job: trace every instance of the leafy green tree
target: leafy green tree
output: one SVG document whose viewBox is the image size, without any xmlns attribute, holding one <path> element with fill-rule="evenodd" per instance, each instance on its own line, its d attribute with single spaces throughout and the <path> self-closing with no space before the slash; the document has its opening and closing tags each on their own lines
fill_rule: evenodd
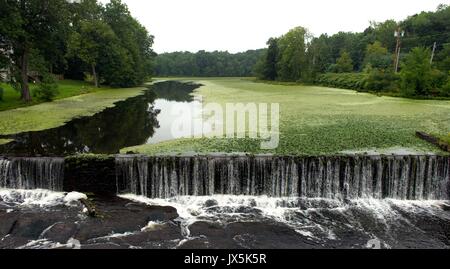
<svg viewBox="0 0 450 269">
<path fill-rule="evenodd" d="M 99 20 L 93 21 L 84 21 L 80 23 L 80 28 L 79 32 L 74 32 L 71 36 L 68 43 L 68 55 L 72 57 L 79 57 L 84 62 L 90 66 L 95 86 L 99 88 L 99 75 L 97 71 L 97 67 L 100 62 L 101 58 L 106 56 L 112 46 L 112 45 L 118 42 L 117 38 L 111 28 L 105 23 Z"/>
<path fill-rule="evenodd" d="M 296 27 L 288 32 L 288 33 L 279 38 L 278 43 L 280 53 L 279 60 L 277 64 L 277 73 L 280 80 L 289 81 L 295 81 L 299 80 L 304 77 L 307 73 L 308 69 L 307 64 L 307 54 L 306 56 L 307 42 L 311 36 L 307 29 L 302 27 Z"/>
<path fill-rule="evenodd" d="M 277 63 L 279 58 L 279 54 L 278 41 L 276 38 L 272 38 L 267 42 L 268 48 L 263 67 L 263 78 L 269 80 L 276 80 L 278 76 L 277 71 Z"/>
<path fill-rule="evenodd" d="M 379 42 L 380 46 L 387 48 L 388 51 L 393 51 L 395 50 L 396 42 L 396 38 L 394 34 L 398 29 L 398 25 L 396 21 L 392 20 L 388 20 L 380 23 L 374 22 L 371 23 L 371 27 L 373 28 L 373 35 L 376 41 Z"/>
<path fill-rule="evenodd" d="M 70 6 L 70 10 L 72 14 L 71 19 L 71 23 L 76 32 L 80 28 L 83 21 L 90 21 L 101 20 L 104 12 L 104 7 L 96 0 L 82 0 L 78 1 L 74 1 Z"/>
<path fill-rule="evenodd" d="M 337 71 L 340 73 L 345 73 L 354 71 L 353 70 L 353 62 L 351 58 L 349 53 L 347 51 L 343 50 L 341 53 L 340 57 L 337 59 L 336 64 Z"/>
<path fill-rule="evenodd" d="M 445 44 L 440 52 L 435 56 L 436 65 L 441 71 L 445 72 L 450 70 L 450 43 L 446 44 Z"/>
<path fill-rule="evenodd" d="M 262 78 L 263 70 L 263 66 L 265 62 L 265 49 L 259 50 L 251 50 L 244 52 L 232 54 L 227 52 L 216 51 L 212 52 L 200 51 L 196 53 L 186 52 L 180 52 L 164 53 L 157 56 L 155 60 L 155 74 L 158 76 L 199 76 L 246 77 L 254 75 L 254 71 L 257 72 L 257 75 Z M 259 59 L 261 60 L 258 68 L 255 66 Z"/>
<path fill-rule="evenodd" d="M 389 68 L 392 64 L 393 55 L 389 53 L 387 49 L 386 48 L 382 46 L 381 42 L 377 41 L 372 44 L 368 45 L 366 50 L 364 62 L 364 66 L 370 65 L 372 68 L 376 68 L 385 69 Z"/>
<path fill-rule="evenodd" d="M 38 50 L 40 54 L 47 45 L 51 44 L 49 41 L 55 40 L 55 35 L 63 28 L 68 27 L 65 23 L 67 14 L 65 11 L 68 3 L 64 0 L 0 0 L 0 49 L 12 52 L 9 63 L 12 68 L 15 79 L 20 86 L 21 98 L 23 101 L 28 102 L 32 99 L 29 88 L 28 76 L 29 72 L 30 56 L 32 49 Z"/>
<path fill-rule="evenodd" d="M 402 47 L 405 48 L 407 53 L 411 48 L 420 47 L 431 47 L 435 41 L 438 44 L 445 44 L 450 42 L 450 22 L 450 6 L 446 5 L 439 5 L 436 11 L 426 12 L 422 12 L 409 17 L 404 21 L 400 23 L 401 27 L 405 32 L 405 37 L 402 41 Z"/>
<path fill-rule="evenodd" d="M 406 57 L 402 65 L 402 69 L 400 73 L 401 81 L 401 89 L 403 94 L 407 96 L 425 96 L 429 95 L 432 89 L 432 79 L 433 81 L 432 67 L 430 63 L 430 59 L 431 53 L 429 49 L 419 47 L 413 49 Z"/>
<path fill-rule="evenodd" d="M 103 16 L 105 21 L 111 28 L 117 37 L 123 50 L 122 53 L 128 57 L 130 66 L 132 70 L 122 76 L 122 80 L 115 83 L 121 86 L 131 86 L 138 85 L 144 82 L 145 79 L 152 74 L 153 68 L 153 59 L 155 55 L 152 48 L 154 37 L 150 35 L 144 26 L 143 26 L 135 19 L 131 15 L 128 7 L 119 0 L 111 0 L 110 3 L 106 4 Z"/>
<path fill-rule="evenodd" d="M 313 39 L 308 49 L 308 54 L 309 60 L 313 74 L 320 73 L 325 73 L 329 67 L 333 62 L 332 53 L 330 45 L 329 37 L 325 34 Z"/>
<path fill-rule="evenodd" d="M 392 66 L 392 55 L 388 53 L 388 50 L 384 47 L 380 41 L 375 41 L 374 43 L 367 46 L 364 62 L 365 68 L 365 72 L 367 77 L 365 83 L 365 88 L 370 91 L 395 91 L 397 78 L 393 71 Z"/>
</svg>

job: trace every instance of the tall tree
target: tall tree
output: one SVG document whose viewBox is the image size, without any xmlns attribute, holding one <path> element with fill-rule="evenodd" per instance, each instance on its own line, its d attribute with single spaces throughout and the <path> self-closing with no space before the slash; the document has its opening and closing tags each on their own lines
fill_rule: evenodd
<svg viewBox="0 0 450 269">
<path fill-rule="evenodd" d="M 312 72 L 313 74 L 326 72 L 329 66 L 333 61 L 331 50 L 329 43 L 329 38 L 325 33 L 319 37 L 313 39 L 309 48 L 308 49 L 309 61 L 311 65 Z"/>
<path fill-rule="evenodd" d="M 430 63 L 430 59 L 431 53 L 429 49 L 423 48 L 418 47 L 413 49 L 406 57 L 401 70 L 400 74 L 401 80 L 401 87 L 402 91 L 405 95 L 412 96 L 425 96 L 430 94 L 432 83 L 432 67 Z"/>
<path fill-rule="evenodd" d="M 272 38 L 267 42 L 268 48 L 263 67 L 263 78 L 269 80 L 276 80 L 278 76 L 277 71 L 277 63 L 279 58 L 279 54 L 278 41 L 276 38 Z"/>
<path fill-rule="evenodd" d="M 278 62 L 277 71 L 278 76 L 282 80 L 292 81 L 296 81 L 302 78 L 302 76 L 306 74 L 308 70 L 307 65 L 306 67 L 307 59 L 306 50 L 308 41 L 311 36 L 307 29 L 302 27 L 296 27 L 288 32 L 288 33 L 279 38 L 278 44 L 280 52 L 280 57 Z"/>
<path fill-rule="evenodd" d="M 30 102 L 32 98 L 30 93 L 28 80 L 30 60 L 30 56 L 33 49 L 37 50 L 41 54 L 42 47 L 50 41 L 55 39 L 55 33 L 59 32 L 61 27 L 65 27 L 67 13 L 65 11 L 68 3 L 64 0 L 0 0 L 0 37 L 2 49 L 11 50 L 10 62 L 16 82 L 20 85 L 21 99 L 26 102 Z"/>
<path fill-rule="evenodd" d="M 99 88 L 99 75 L 97 71 L 97 67 L 102 57 L 105 57 L 112 46 L 118 42 L 117 38 L 111 28 L 105 23 L 99 20 L 95 20 L 93 21 L 85 21 L 81 22 L 79 32 L 74 32 L 70 38 L 68 44 L 68 55 L 73 57 L 76 56 L 90 66 L 95 86 Z"/>
<path fill-rule="evenodd" d="M 376 41 L 380 42 L 381 46 L 385 47 L 388 51 L 392 51 L 392 53 L 395 49 L 396 43 L 396 37 L 394 36 L 394 32 L 398 30 L 398 25 L 396 21 L 392 20 L 388 20 L 380 23 L 372 22 L 370 26 L 374 29 L 373 34 Z"/>
<path fill-rule="evenodd" d="M 153 41 L 154 37 L 148 33 L 145 27 L 140 24 L 137 20 L 132 17 L 128 7 L 119 0 L 111 0 L 110 3 L 106 4 L 104 14 L 104 19 L 115 33 L 122 47 L 129 58 L 132 70 L 123 80 L 117 83 L 123 86 L 139 85 L 152 73 L 154 53 L 152 49 Z"/>
<path fill-rule="evenodd" d="M 392 63 L 392 54 L 390 54 L 386 48 L 382 46 L 382 42 L 377 41 L 372 44 L 368 45 L 366 50 L 364 62 L 364 66 L 370 65 L 371 67 L 376 68 L 380 68 L 385 69 L 389 67 Z"/>
<path fill-rule="evenodd" d="M 343 50 L 340 55 L 336 62 L 337 71 L 340 73 L 352 72 L 353 70 L 353 62 L 351 58 L 349 53 L 345 50 Z"/>
</svg>

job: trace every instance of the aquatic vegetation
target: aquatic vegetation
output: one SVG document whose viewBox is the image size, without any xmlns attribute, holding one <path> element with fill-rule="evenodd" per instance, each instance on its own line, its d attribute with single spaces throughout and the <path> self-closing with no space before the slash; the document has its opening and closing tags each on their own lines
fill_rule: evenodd
<svg viewBox="0 0 450 269">
<path fill-rule="evenodd" d="M 450 132 L 450 101 L 424 100 L 415 100 L 391 97 L 380 97 L 366 93 L 322 87 L 294 85 L 280 85 L 257 83 L 247 79 L 229 78 L 191 79 L 191 81 L 205 85 L 194 92 L 202 96 L 205 103 L 213 102 L 221 104 L 232 103 L 279 103 L 281 112 L 280 123 L 280 146 L 274 150 L 261 150 L 257 141 L 250 139 L 231 140 L 221 139 L 183 139 L 152 145 L 147 145 L 123 149 L 122 152 L 132 152 L 149 154 L 191 152 L 239 152 L 285 154 L 305 155 L 332 154 L 350 150 L 366 150 L 394 148 L 407 148 L 427 152 L 441 152 L 436 147 L 414 136 L 416 131 L 422 131 L 444 135 Z"/>
<path fill-rule="evenodd" d="M 0 145 L 6 144 L 13 141 L 14 140 L 8 139 L 0 139 Z"/>
</svg>

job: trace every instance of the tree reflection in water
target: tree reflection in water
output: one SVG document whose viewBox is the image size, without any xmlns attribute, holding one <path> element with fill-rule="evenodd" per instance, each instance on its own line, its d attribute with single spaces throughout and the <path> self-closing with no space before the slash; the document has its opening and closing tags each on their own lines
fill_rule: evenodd
<svg viewBox="0 0 450 269">
<path fill-rule="evenodd" d="M 114 154 L 119 152 L 121 148 L 144 144 L 154 135 L 159 126 L 157 118 L 159 111 L 153 107 L 156 99 L 162 99 L 181 102 L 189 102 L 193 100 L 191 94 L 199 85 L 169 81 L 158 83 L 149 87 L 145 94 L 119 102 L 112 108 L 108 108 L 94 116 L 75 119 L 61 127 L 37 132 L 30 132 L 4 137 L 14 139 L 13 142 L 0 146 L 0 154 L 26 156 L 62 156 L 79 153 Z"/>
</svg>

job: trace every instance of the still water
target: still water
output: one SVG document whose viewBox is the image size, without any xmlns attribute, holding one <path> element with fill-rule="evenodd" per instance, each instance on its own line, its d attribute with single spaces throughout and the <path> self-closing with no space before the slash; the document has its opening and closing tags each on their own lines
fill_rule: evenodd
<svg viewBox="0 0 450 269">
<path fill-rule="evenodd" d="M 79 153 L 112 154 L 119 153 L 120 149 L 127 147 L 146 144 L 152 144 L 189 136 L 191 134 L 184 132 L 173 132 L 173 124 L 175 120 L 182 122 L 196 122 L 192 119 L 199 117 L 196 108 L 201 107 L 201 101 L 194 98 L 192 92 L 201 85 L 168 81 L 152 85 L 143 95 L 131 98 L 117 103 L 115 107 L 107 109 L 93 116 L 75 119 L 60 127 L 43 131 L 23 133 L 4 137 L 14 139 L 14 141 L 0 147 L 0 155 L 37 156 L 62 156 Z"/>
</svg>

